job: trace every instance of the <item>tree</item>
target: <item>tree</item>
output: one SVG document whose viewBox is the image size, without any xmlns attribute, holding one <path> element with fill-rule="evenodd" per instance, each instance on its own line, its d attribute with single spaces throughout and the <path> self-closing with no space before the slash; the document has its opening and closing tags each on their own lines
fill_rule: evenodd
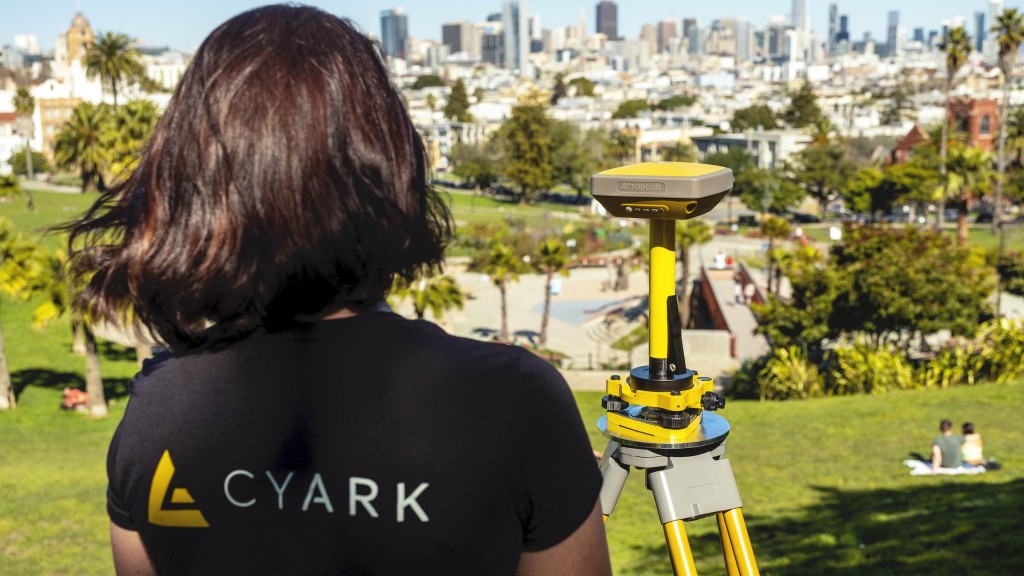
<svg viewBox="0 0 1024 576">
<path fill-rule="evenodd" d="M 0 295 L 20 300 L 26 300 L 38 290 L 39 280 L 42 274 L 42 263 L 36 246 L 15 233 L 13 225 L 7 219 L 0 219 Z M 16 400 L 6 360 L 2 326 L 0 326 L 0 410 L 9 410 L 16 407 Z"/>
<path fill-rule="evenodd" d="M 827 142 L 809 146 L 795 155 L 794 178 L 810 195 L 818 201 L 820 213 L 823 219 L 829 202 L 839 196 L 840 190 L 853 174 L 854 166 L 846 158 L 845 147 L 838 144 L 832 144 Z"/>
<path fill-rule="evenodd" d="M 951 94 L 957 73 L 967 60 L 971 50 L 970 38 L 962 26 L 949 29 L 946 35 L 942 40 L 939 47 L 945 54 L 945 58 L 947 75 L 945 83 L 945 111 L 941 125 L 940 154 L 940 175 L 944 187 L 947 174 L 948 146 L 948 138 L 950 119 Z M 944 217 L 946 189 L 944 188 L 938 214 L 940 227 Z"/>
<path fill-rule="evenodd" d="M 18 86 L 12 99 L 12 103 L 19 121 L 18 125 L 24 139 L 24 159 L 23 168 L 28 180 L 32 181 L 34 177 L 35 160 L 34 154 L 31 150 L 31 140 L 34 129 L 32 118 L 35 108 L 35 100 L 28 88 Z M 26 190 L 28 206 L 30 211 L 34 210 L 34 200 L 30 190 Z"/>
<path fill-rule="evenodd" d="M 968 242 L 968 214 L 969 204 L 974 195 L 980 195 L 987 191 L 989 183 L 993 175 L 991 154 L 979 148 L 959 145 L 952 147 L 949 159 L 948 172 L 945 182 L 945 189 L 948 197 L 954 200 L 957 206 L 957 238 L 960 246 L 966 246 Z"/>
<path fill-rule="evenodd" d="M 773 293 L 773 276 L 776 280 L 774 292 L 778 292 L 780 287 L 775 269 L 777 257 L 775 250 L 775 244 L 777 240 L 785 239 L 789 237 L 790 231 L 790 227 L 787 221 L 779 217 L 772 216 L 765 219 L 762 223 L 762 232 L 768 239 L 768 261 L 767 270 L 768 274 L 767 291 Z"/>
<path fill-rule="evenodd" d="M 605 152 L 606 156 L 613 160 L 616 165 L 625 165 L 635 163 L 637 154 L 636 147 L 636 136 L 627 130 L 614 130 L 608 139 L 605 143 Z"/>
<path fill-rule="evenodd" d="M 625 119 L 638 117 L 641 111 L 645 111 L 650 109 L 650 105 L 646 100 L 640 99 L 636 99 L 634 100 L 628 100 L 621 103 L 612 115 L 612 119 Z"/>
<path fill-rule="evenodd" d="M 567 87 L 564 80 L 564 73 L 558 73 L 555 77 L 555 81 L 552 90 L 549 103 L 553 106 L 557 104 L 560 99 L 566 97 L 567 93 Z"/>
<path fill-rule="evenodd" d="M 790 103 L 781 116 L 782 120 L 795 128 L 802 128 L 813 124 L 822 116 L 822 112 L 817 103 L 816 96 L 809 82 L 805 80 L 796 91 L 789 94 Z"/>
<path fill-rule="evenodd" d="M 698 162 L 698 151 L 695 145 L 691 142 L 678 141 L 662 149 L 662 156 L 665 161 L 682 162 Z"/>
<path fill-rule="evenodd" d="M 411 282 L 397 281 L 394 292 L 400 299 L 410 298 L 416 319 L 423 320 L 428 309 L 435 319 L 440 321 L 448 311 L 455 309 L 461 310 L 464 305 L 464 296 L 458 284 L 454 278 L 448 275 L 424 275 Z"/>
<path fill-rule="evenodd" d="M 33 313 L 33 325 L 38 328 L 45 328 L 61 317 L 66 315 L 81 328 L 85 344 L 85 370 L 86 392 L 89 398 L 90 414 L 95 417 L 106 417 L 108 413 L 100 367 L 100 358 L 91 320 L 83 309 L 75 305 L 75 301 L 88 281 L 88 278 L 74 278 L 70 272 L 67 255 L 62 250 L 45 258 L 44 273 L 39 289 L 46 294 L 46 299 Z"/>
<path fill-rule="evenodd" d="M 830 333 L 834 336 L 858 333 L 869 335 L 875 348 L 895 338 L 905 349 L 918 333 L 930 334 L 942 330 L 948 330 L 955 335 L 969 336 L 990 313 L 988 298 L 994 287 L 994 271 L 984 263 L 981 256 L 962 246 L 956 246 L 943 232 L 923 230 L 912 227 L 897 229 L 866 226 L 847 227 L 843 243 L 833 247 L 829 265 L 845 276 L 842 290 L 835 299 L 830 317 Z"/>
<path fill-rule="evenodd" d="M 676 223 L 675 235 L 677 258 L 680 264 L 680 276 L 677 280 L 677 285 L 682 287 L 681 293 L 677 290 L 679 300 L 682 304 L 682 326 L 688 326 L 690 308 L 689 302 L 691 263 L 691 248 L 710 242 L 713 236 L 713 232 L 710 225 L 704 219 L 688 219 Z"/>
<path fill-rule="evenodd" d="M 537 251 L 537 256 L 534 261 L 537 269 L 546 276 L 543 312 L 538 341 L 540 347 L 546 347 L 548 322 L 550 313 L 551 288 L 554 275 L 558 274 L 567 275 L 568 252 L 565 246 L 559 239 L 549 238 L 541 243 Z"/>
<path fill-rule="evenodd" d="M 600 133 L 581 134 L 576 124 L 568 121 L 556 121 L 551 123 L 551 163 L 553 171 L 552 182 L 570 185 L 577 192 L 577 200 L 581 199 L 584 190 L 589 189 L 591 176 L 600 169 L 601 151 Z"/>
<path fill-rule="evenodd" d="M 840 189 L 840 193 L 846 207 L 856 212 L 868 212 L 873 213 L 881 208 L 876 208 L 875 199 L 883 181 L 883 171 L 872 166 L 859 169 L 854 174 Z"/>
<path fill-rule="evenodd" d="M 135 40 L 122 33 L 109 32 L 100 36 L 98 40 L 88 48 L 84 62 L 87 76 L 91 79 L 99 77 L 102 87 L 110 89 L 113 99 L 114 108 L 117 108 L 119 86 L 123 83 L 135 80 L 144 76 L 144 68 L 141 61 L 141 52 L 137 49 Z"/>
<path fill-rule="evenodd" d="M 802 200 L 806 193 L 790 179 L 783 177 L 782 171 L 778 170 L 757 168 L 753 159 L 747 151 L 739 147 L 732 147 L 727 150 L 709 154 L 704 159 L 704 163 L 726 167 L 733 171 L 734 183 L 732 194 L 737 195 L 748 208 L 755 211 L 782 213 Z"/>
<path fill-rule="evenodd" d="M 1012 110 L 1006 119 L 1006 123 L 1000 126 L 1006 130 L 1007 144 L 1009 151 L 1013 156 L 1013 162 L 1016 167 L 1021 167 L 1024 159 L 1024 108 L 1018 107 Z"/>
<path fill-rule="evenodd" d="M 29 149 L 24 147 L 23 148 L 14 150 L 7 162 L 11 169 L 12 174 L 21 176 L 25 176 L 30 179 L 37 173 L 42 173 L 50 171 L 50 165 L 45 156 L 40 152 L 33 150 L 30 153 L 32 161 L 30 166 L 25 162 L 29 155 Z"/>
<path fill-rule="evenodd" d="M 471 145 L 462 143 L 458 143 L 452 148 L 451 159 L 454 174 L 465 180 L 473 182 L 478 188 L 487 188 L 497 181 L 501 173 L 499 144 L 492 140 L 484 144 Z"/>
<path fill-rule="evenodd" d="M 785 262 L 784 267 L 792 289 L 791 300 L 787 302 L 771 296 L 765 306 L 755 307 L 760 319 L 759 332 L 767 335 L 774 347 L 801 346 L 812 356 L 820 356 L 822 340 L 863 336 L 875 350 L 894 342 L 905 350 L 918 335 L 948 330 L 955 335 L 969 336 L 990 313 L 988 298 L 993 288 L 993 272 L 977 253 L 955 245 L 944 233 L 910 227 L 899 229 L 861 225 L 846 227 L 844 242 L 833 247 L 831 257 L 826 261 L 803 247 Z"/>
<path fill-rule="evenodd" d="M 784 301 L 776 294 L 769 294 L 766 303 L 752 306 L 760 321 L 755 332 L 766 335 L 774 349 L 800 347 L 808 357 L 816 360 L 820 358 L 823 341 L 830 336 L 829 323 L 833 302 L 841 289 L 839 272 L 830 266 L 826 266 L 825 257 L 812 246 L 802 246 L 782 264 L 784 273 L 789 280 L 791 288 L 789 299 Z"/>
<path fill-rule="evenodd" d="M 129 174 L 137 164 L 139 154 L 155 130 L 159 117 L 159 112 L 155 104 L 148 100 L 131 100 L 115 111 L 111 118 L 111 160 L 108 172 L 115 178 Z"/>
<path fill-rule="evenodd" d="M 1015 9 L 1005 9 L 998 17 L 991 31 L 998 35 L 999 53 L 999 66 L 1002 72 L 1003 78 L 1002 84 L 1003 92 L 999 110 L 1000 125 L 998 153 L 998 174 L 996 186 L 992 229 L 995 233 L 1001 219 L 1003 189 L 1006 167 L 1006 149 L 1007 131 L 1005 126 L 1006 118 L 1006 113 L 1009 97 L 1009 86 L 1021 44 L 1024 39 L 1024 16 Z"/>
<path fill-rule="evenodd" d="M 697 102 L 697 98 L 689 95 L 673 95 L 656 103 L 651 107 L 653 110 L 666 111 L 670 111 L 691 106 Z"/>
<path fill-rule="evenodd" d="M 93 190 L 103 187 L 103 171 L 111 162 L 111 143 L 113 134 L 110 125 L 110 115 L 106 106 L 84 102 L 74 109 L 70 118 L 60 129 L 55 139 L 54 156 L 56 164 L 61 168 L 78 170 L 82 178 L 82 191 Z"/>
<path fill-rule="evenodd" d="M 475 256 L 470 262 L 469 269 L 480 272 L 489 276 L 499 290 L 500 296 L 501 327 L 499 333 L 499 339 L 509 341 L 507 305 L 507 290 L 510 283 L 518 281 L 519 275 L 525 271 L 526 266 L 520 257 L 509 246 L 502 242 L 500 236 L 491 241 L 486 249 Z"/>
<path fill-rule="evenodd" d="M 911 89 L 906 82 L 902 82 L 887 93 L 885 95 L 885 103 L 880 115 L 880 122 L 884 125 L 900 124 L 913 118 L 915 110 L 913 102 L 910 98 Z"/>
<path fill-rule="evenodd" d="M 830 144 L 832 138 L 836 131 L 836 127 L 827 117 L 821 116 L 814 121 L 810 126 L 810 130 L 812 139 L 811 146 L 816 147 L 824 146 Z"/>
<path fill-rule="evenodd" d="M 432 87 L 441 87 L 445 86 L 444 81 L 438 76 L 434 74 L 425 74 L 417 77 L 410 88 L 413 90 L 419 90 Z"/>
<path fill-rule="evenodd" d="M 775 115 L 769 107 L 765 104 L 756 104 L 745 108 L 737 109 L 734 113 L 731 123 L 731 132 L 742 132 L 755 130 L 759 127 L 768 130 L 776 128 L 778 121 Z"/>
<path fill-rule="evenodd" d="M 595 84 L 594 82 L 585 77 L 575 77 L 567 83 L 569 87 L 575 88 L 575 97 L 594 97 Z"/>
<path fill-rule="evenodd" d="M 484 90 L 480 87 L 476 87 L 473 92 L 474 102 L 478 103 L 482 101 L 484 97 Z"/>
<path fill-rule="evenodd" d="M 469 111 L 470 105 L 465 85 L 463 81 L 459 78 L 453 85 L 443 110 L 444 117 L 457 122 L 466 123 L 474 121 Z"/>
<path fill-rule="evenodd" d="M 551 121 L 542 106 L 535 104 L 521 104 L 512 108 L 511 116 L 499 130 L 499 137 L 503 147 L 505 162 L 505 176 L 515 182 L 519 189 L 519 202 L 532 202 L 540 191 L 549 188 L 552 182 L 553 170 L 551 162 Z"/>
</svg>

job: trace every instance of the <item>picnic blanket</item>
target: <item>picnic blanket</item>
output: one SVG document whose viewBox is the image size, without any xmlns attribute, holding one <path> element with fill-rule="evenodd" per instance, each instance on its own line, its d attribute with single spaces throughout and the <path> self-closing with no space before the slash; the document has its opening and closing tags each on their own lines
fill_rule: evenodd
<svg viewBox="0 0 1024 576">
<path fill-rule="evenodd" d="M 987 471 L 984 465 L 970 466 L 965 465 L 957 468 L 938 468 L 938 470 L 933 472 L 930 463 L 921 460 L 911 459 L 907 459 L 902 462 L 909 467 L 911 475 L 930 475 L 937 474 L 944 475 L 979 474 Z"/>
</svg>

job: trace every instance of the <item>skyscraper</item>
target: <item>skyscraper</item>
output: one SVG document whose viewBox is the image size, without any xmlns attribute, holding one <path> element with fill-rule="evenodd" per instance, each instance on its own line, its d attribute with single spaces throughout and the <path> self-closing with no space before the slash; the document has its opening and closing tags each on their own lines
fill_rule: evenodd
<svg viewBox="0 0 1024 576">
<path fill-rule="evenodd" d="M 614 40 L 618 39 L 617 21 L 617 5 L 611 1 L 606 0 L 599 2 L 596 6 L 596 32 L 604 35 L 610 40 Z"/>
<path fill-rule="evenodd" d="M 670 44 L 671 40 L 678 37 L 678 30 L 676 20 L 666 20 L 658 23 L 658 52 L 660 53 L 667 52 Z"/>
<path fill-rule="evenodd" d="M 975 33 L 974 37 L 975 43 L 975 48 L 979 53 L 984 51 L 984 43 L 986 38 L 985 17 L 985 13 L 980 11 L 975 13 Z"/>
<path fill-rule="evenodd" d="M 838 7 L 836 3 L 831 3 L 829 6 L 829 19 L 827 43 L 827 48 L 830 53 L 834 51 L 837 42 L 839 18 L 838 13 Z"/>
<path fill-rule="evenodd" d="M 688 38 L 692 30 L 698 27 L 698 22 L 696 18 L 683 18 L 682 23 L 683 30 L 682 32 L 684 37 Z"/>
<path fill-rule="evenodd" d="M 408 21 L 407 16 L 402 8 L 394 8 L 389 10 L 385 10 L 381 12 L 381 33 L 382 45 L 385 55 L 394 58 L 406 58 L 406 43 L 408 36 Z"/>
<path fill-rule="evenodd" d="M 527 8 L 525 0 L 506 0 L 503 5 L 502 19 L 504 36 L 504 49 L 505 67 L 514 70 L 519 70 L 519 77 L 532 77 L 532 72 L 528 58 L 530 51 Z"/>
<path fill-rule="evenodd" d="M 850 42 L 850 37 L 848 25 L 848 15 L 844 14 L 840 16 L 839 22 L 840 22 L 838 35 L 837 36 L 837 42 Z"/>
<path fill-rule="evenodd" d="M 448 46 L 451 54 L 462 52 L 473 52 L 473 32 L 474 28 L 471 22 L 463 20 L 446 22 L 442 26 L 442 43 Z"/>
<path fill-rule="evenodd" d="M 887 55 L 891 57 L 896 56 L 900 53 L 900 48 L 898 41 L 899 11 L 890 11 L 888 14 L 888 19 L 886 45 Z"/>
<path fill-rule="evenodd" d="M 987 61 L 991 63 L 996 62 L 999 48 L 997 38 L 992 35 L 987 35 L 988 41 L 984 46 L 984 54 Z M 996 24 L 998 16 L 1003 12 L 1003 5 L 1002 0 L 991 0 L 989 3 L 987 18 L 986 19 L 990 26 Z"/>
<path fill-rule="evenodd" d="M 808 0 L 793 0 L 792 7 L 792 23 L 794 28 L 801 31 L 810 31 L 810 16 L 808 4 Z"/>
</svg>

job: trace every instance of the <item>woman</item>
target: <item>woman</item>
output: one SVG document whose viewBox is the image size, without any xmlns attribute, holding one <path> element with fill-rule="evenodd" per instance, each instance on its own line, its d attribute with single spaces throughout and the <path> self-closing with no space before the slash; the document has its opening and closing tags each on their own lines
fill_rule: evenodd
<svg viewBox="0 0 1024 576">
<path fill-rule="evenodd" d="M 976 433 L 973 424 L 969 422 L 965 422 L 962 426 L 962 432 L 964 440 L 961 449 L 962 458 L 965 463 L 971 466 L 980 466 L 985 464 L 983 453 L 983 444 L 980 434 Z"/>
<path fill-rule="evenodd" d="M 607 573 L 608 557 L 597 501 L 601 480 L 571 395 L 557 371 L 522 349 L 450 337 L 431 324 L 401 319 L 381 304 L 393 280 L 440 264 L 449 234 L 448 215 L 426 182 L 425 151 L 374 45 L 346 22 L 310 7 L 268 6 L 238 15 L 215 30 L 199 48 L 131 179 L 101 198 L 82 220 L 70 226 L 77 273 L 91 276 L 84 299 L 97 317 L 123 320 L 127 310 L 158 334 L 173 351 L 148 363 L 133 382 L 131 400 L 110 448 L 108 501 L 115 565 L 119 573 L 214 574 L 283 573 L 477 574 L 520 573 Z"/>
</svg>

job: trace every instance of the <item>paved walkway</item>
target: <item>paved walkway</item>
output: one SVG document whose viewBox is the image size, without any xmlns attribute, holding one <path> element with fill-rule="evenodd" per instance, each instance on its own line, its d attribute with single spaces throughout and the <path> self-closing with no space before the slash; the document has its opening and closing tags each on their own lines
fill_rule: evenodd
<svg viewBox="0 0 1024 576">
<path fill-rule="evenodd" d="M 717 301 L 729 330 L 735 338 L 735 356 L 740 361 L 760 356 L 771 350 L 764 336 L 753 333 L 758 324 L 749 306 L 741 302 L 736 302 L 735 293 L 734 270 L 730 269 L 720 270 L 704 269 L 710 281 L 714 297 Z"/>
</svg>

